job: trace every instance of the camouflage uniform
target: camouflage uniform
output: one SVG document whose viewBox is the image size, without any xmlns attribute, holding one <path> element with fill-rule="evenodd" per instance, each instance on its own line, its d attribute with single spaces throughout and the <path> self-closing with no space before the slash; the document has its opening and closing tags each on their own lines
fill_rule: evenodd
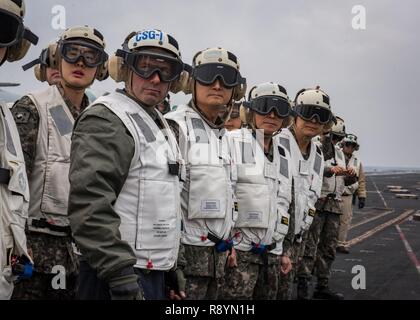
<svg viewBox="0 0 420 320">
<path fill-rule="evenodd" d="M 227 267 L 222 290 L 221 298 L 227 300 L 274 300 L 277 298 L 278 284 L 279 279 L 278 275 L 280 267 L 280 256 L 271 254 L 267 254 L 267 263 L 265 266 L 261 256 L 250 252 L 245 252 L 237 250 L 237 261 L 238 267 L 232 268 Z"/>
<path fill-rule="evenodd" d="M 78 270 L 78 258 L 74 253 L 72 247 L 72 240 L 70 236 L 59 237 L 31 231 L 27 231 L 27 240 L 28 246 L 32 251 L 34 262 L 35 273 L 30 280 L 20 282 L 15 288 L 13 299 L 70 299 L 74 298 L 76 290 L 76 281 Z M 37 108 L 28 96 L 25 96 L 16 102 L 11 111 L 15 119 L 20 137 L 27 170 L 28 179 L 30 181 L 36 154 L 36 148 L 40 119 Z M 51 272 L 51 268 L 55 265 L 60 265 L 64 267 L 66 271 L 66 290 L 54 290 L 51 286 L 51 281 L 54 276 Z M 88 106 L 89 102 L 88 97 L 84 96 L 80 110 L 79 110 L 65 97 L 63 89 L 58 84 L 57 86 L 75 120 L 83 110 Z"/>
<path fill-rule="evenodd" d="M 18 283 L 15 287 L 12 298 L 19 300 L 43 300 L 47 299 L 60 300 L 67 300 L 75 298 L 75 290 L 79 267 L 78 258 L 74 255 L 70 237 L 60 237 L 28 231 L 27 236 L 28 248 L 29 252 L 33 252 L 34 258 L 34 273 L 31 279 L 23 280 Z M 55 275 L 51 273 L 52 268 L 59 265 L 65 268 L 65 289 L 53 289 L 52 282 Z"/>
<path fill-rule="evenodd" d="M 318 279 L 318 287 L 327 287 L 331 272 L 331 266 L 335 259 L 336 248 L 338 241 L 338 234 L 340 223 L 340 218 L 342 211 L 341 202 L 335 199 L 327 198 L 320 198 L 315 205 L 317 210 L 314 219 L 308 232 L 308 236 L 305 244 L 304 253 L 298 271 L 298 277 L 304 279 L 310 279 L 313 273 Z M 334 145 L 328 139 L 322 144 L 324 157 L 325 161 L 334 157 L 335 151 Z M 325 167 L 324 177 L 328 175 L 330 168 Z"/>
<path fill-rule="evenodd" d="M 186 290 L 187 299 L 194 300 L 215 300 L 218 298 L 219 290 L 223 283 L 223 279 L 225 271 L 226 257 L 226 252 L 220 253 L 216 251 L 214 246 L 210 247 L 193 246 L 184 244 L 185 254 L 183 258 L 178 258 L 178 260 L 185 260 L 185 266 L 182 267 L 186 278 Z"/>
<path fill-rule="evenodd" d="M 337 246 L 340 215 L 329 211 L 317 211 L 312 224 L 309 230 L 305 245 L 303 257 L 299 267 L 298 274 L 298 278 L 305 278 L 309 279 L 314 272 L 318 280 L 318 286 L 327 286 L 331 273 L 331 268 L 332 264 L 335 259 L 336 246 Z"/>
<path fill-rule="evenodd" d="M 287 234 L 283 242 L 283 254 L 289 257 L 292 263 L 292 270 L 286 275 L 278 271 L 278 287 L 277 300 L 290 300 L 292 295 L 292 285 L 294 280 L 296 265 L 297 267 L 299 254 L 301 250 L 302 243 L 297 242 L 295 238 L 295 208 L 294 189 L 294 185 L 292 182 L 292 200 L 289 207 L 290 220 L 289 225 L 289 229 Z"/>
<path fill-rule="evenodd" d="M 278 300 L 291 300 L 293 295 L 293 289 L 298 269 L 301 263 L 304 250 L 306 245 L 306 241 L 308 232 L 305 232 L 301 239 L 294 238 L 292 249 L 291 247 L 290 259 L 292 263 L 292 270 L 286 275 L 279 273 L 279 287 L 277 297 Z"/>
</svg>

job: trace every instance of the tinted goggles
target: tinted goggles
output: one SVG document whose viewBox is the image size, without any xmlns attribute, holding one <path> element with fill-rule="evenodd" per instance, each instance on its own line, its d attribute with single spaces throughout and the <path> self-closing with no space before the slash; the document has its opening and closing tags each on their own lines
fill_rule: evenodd
<svg viewBox="0 0 420 320">
<path fill-rule="evenodd" d="M 331 136 L 332 140 L 338 141 L 339 142 L 343 140 L 344 138 L 344 136 L 340 135 L 339 135 L 332 133 Z"/>
<path fill-rule="evenodd" d="M 346 142 L 343 144 L 347 147 L 351 147 L 356 148 L 357 146 L 357 144 L 352 142 Z"/>
<path fill-rule="evenodd" d="M 91 68 L 96 67 L 104 63 L 108 58 L 108 56 L 103 49 L 97 46 L 85 42 L 77 41 L 66 41 L 61 44 L 60 49 L 62 58 L 67 62 L 71 64 L 74 64 L 81 59 L 86 66 Z"/>
<path fill-rule="evenodd" d="M 19 40 L 23 38 L 25 30 L 22 19 L 4 10 L 0 9 L 0 30 L 1 28 L 0 37 L 0 47 L 9 47 L 15 45 Z"/>
<path fill-rule="evenodd" d="M 199 82 L 204 85 L 210 85 L 214 83 L 216 79 L 220 79 L 224 87 L 228 88 L 232 88 L 236 86 L 241 83 L 241 77 L 238 71 L 234 68 L 224 64 L 213 63 L 196 66 L 193 70 L 192 77 Z"/>
<path fill-rule="evenodd" d="M 262 115 L 266 115 L 274 111 L 275 111 L 278 117 L 283 118 L 288 116 L 291 114 L 291 110 L 290 105 L 288 101 L 280 97 L 276 96 L 263 96 L 251 100 L 251 101 L 243 103 L 244 105 L 257 113 Z"/>
<path fill-rule="evenodd" d="M 178 78 L 184 68 L 183 62 L 174 57 L 170 57 L 170 56 L 153 52 L 142 51 L 138 52 L 132 52 L 128 53 L 121 50 L 118 54 L 124 54 L 126 62 L 135 73 L 142 78 L 146 79 L 150 78 L 153 74 L 157 73 L 159 77 L 162 82 L 170 82 Z"/>
<path fill-rule="evenodd" d="M 229 118 L 231 119 L 235 119 L 240 117 L 240 115 L 239 111 L 235 110 L 234 109 L 231 113 Z"/>
<path fill-rule="evenodd" d="M 296 105 L 295 108 L 296 113 L 303 119 L 307 121 L 314 119 L 312 118 L 316 118 L 319 123 L 324 124 L 328 123 L 332 119 L 332 115 L 331 111 L 325 108 L 315 105 Z"/>
</svg>

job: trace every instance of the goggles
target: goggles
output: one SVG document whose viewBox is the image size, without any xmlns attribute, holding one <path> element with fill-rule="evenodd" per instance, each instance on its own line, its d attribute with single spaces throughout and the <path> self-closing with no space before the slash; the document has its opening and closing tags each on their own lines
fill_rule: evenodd
<svg viewBox="0 0 420 320">
<path fill-rule="evenodd" d="M 160 76 L 159 77 L 162 82 L 170 82 L 178 78 L 181 73 L 184 69 L 184 64 L 178 59 L 161 53 L 144 51 L 134 52 L 129 52 L 121 50 L 117 50 L 117 56 L 123 57 L 127 65 L 139 76 L 145 79 L 149 78 L 156 73 Z"/>
<path fill-rule="evenodd" d="M 235 110 L 234 109 L 231 113 L 229 118 L 232 119 L 236 119 L 240 117 L 240 115 L 239 111 Z"/>
<path fill-rule="evenodd" d="M 357 146 L 357 144 L 353 142 L 346 142 L 343 144 L 347 147 L 351 147 L 356 148 Z"/>
<path fill-rule="evenodd" d="M 289 102 L 283 98 L 276 96 L 264 96 L 255 98 L 248 102 L 244 102 L 244 105 L 257 113 L 262 115 L 266 115 L 270 113 L 274 110 L 279 118 L 283 118 L 288 116 L 291 114 L 291 110 Z"/>
<path fill-rule="evenodd" d="M 74 64 L 81 59 L 86 66 L 91 68 L 96 67 L 104 63 L 108 58 L 108 56 L 103 49 L 95 45 L 80 41 L 70 41 L 72 40 L 61 43 L 60 48 L 60 52 L 63 59 L 70 64 Z"/>
<path fill-rule="evenodd" d="M 14 45 L 19 42 L 23 38 L 34 44 L 36 44 L 38 40 L 38 37 L 30 31 L 24 27 L 23 20 L 19 17 L 4 10 L 0 8 L 0 47 L 10 47 Z"/>
<path fill-rule="evenodd" d="M 344 136 L 343 135 L 339 135 L 334 133 L 331 133 L 331 136 L 332 140 L 338 141 L 339 142 L 343 140 L 344 138 Z"/>
<path fill-rule="evenodd" d="M 295 112 L 303 119 L 307 121 L 309 121 L 313 119 L 313 118 L 317 118 L 317 121 L 321 124 L 325 124 L 332 120 L 332 115 L 331 111 L 325 108 L 319 106 L 313 105 L 296 105 L 295 108 Z"/>
<path fill-rule="evenodd" d="M 193 68 L 192 77 L 203 85 L 210 85 L 216 81 L 216 79 L 220 79 L 224 87 L 228 88 L 232 88 L 242 83 L 242 79 L 239 72 L 234 68 L 230 66 L 224 64 L 212 63 L 196 66 Z"/>
</svg>

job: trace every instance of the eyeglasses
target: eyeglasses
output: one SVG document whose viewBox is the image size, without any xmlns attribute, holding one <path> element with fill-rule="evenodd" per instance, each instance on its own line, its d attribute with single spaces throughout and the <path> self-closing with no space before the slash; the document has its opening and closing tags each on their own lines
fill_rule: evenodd
<svg viewBox="0 0 420 320">
<path fill-rule="evenodd" d="M 184 68 L 182 61 L 173 57 L 167 55 L 154 52 L 141 51 L 139 52 L 127 52 L 120 50 L 116 53 L 125 56 L 125 60 L 128 66 L 139 76 L 145 79 L 150 78 L 153 74 L 157 73 L 159 77 L 162 82 L 170 82 L 178 78 Z"/>
<path fill-rule="evenodd" d="M 22 19 L 21 18 L 10 13 L 4 10 L 0 9 L 0 30 L 1 28 L 0 37 L 0 47 L 9 47 L 15 45 L 19 40 L 23 38 L 25 30 Z"/>
<path fill-rule="evenodd" d="M 307 121 L 309 121 L 313 119 L 313 118 L 317 118 L 317 121 L 321 124 L 325 124 L 331 121 L 332 115 L 331 111 L 325 108 L 319 106 L 313 105 L 306 105 L 300 104 L 302 105 L 296 105 L 295 108 L 296 113 L 303 119 Z"/>
<path fill-rule="evenodd" d="M 77 41 L 67 41 L 62 43 L 60 47 L 61 55 L 64 60 L 69 63 L 74 64 L 81 59 L 86 66 L 91 68 L 96 67 L 104 63 L 108 58 L 108 56 L 103 49 L 85 42 Z"/>
<path fill-rule="evenodd" d="M 291 113 L 291 108 L 289 103 L 286 99 L 276 96 L 260 96 L 262 97 L 255 98 L 248 102 L 245 102 L 243 105 L 258 113 L 262 115 L 266 115 L 270 113 L 274 110 L 278 116 L 278 117 L 283 118 L 289 116 Z"/>
<path fill-rule="evenodd" d="M 194 67 L 192 77 L 203 85 L 210 85 L 214 83 L 216 79 L 220 79 L 224 87 L 228 88 L 232 88 L 236 86 L 241 83 L 241 77 L 238 71 L 234 68 L 230 66 L 223 64 L 213 63 L 205 64 Z"/>
</svg>

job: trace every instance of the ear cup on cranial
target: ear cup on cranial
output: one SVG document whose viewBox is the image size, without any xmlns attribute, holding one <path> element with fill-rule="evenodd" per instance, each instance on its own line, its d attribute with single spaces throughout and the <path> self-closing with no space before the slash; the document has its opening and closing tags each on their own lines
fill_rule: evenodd
<svg viewBox="0 0 420 320">
<path fill-rule="evenodd" d="M 185 94 L 189 94 L 192 92 L 191 87 L 192 79 L 189 72 L 185 70 L 183 71 L 182 71 L 178 79 L 172 82 L 169 89 L 172 93 L 177 93 L 181 91 L 185 93 Z"/>
<path fill-rule="evenodd" d="M 34 74 L 37 80 L 41 82 L 47 81 L 46 80 L 46 71 L 45 66 L 40 65 L 42 64 L 36 64 L 34 68 Z"/>
<path fill-rule="evenodd" d="M 20 60 L 25 56 L 31 44 L 28 40 L 24 39 L 23 39 L 16 44 L 8 48 L 7 55 L 7 61 L 12 62 Z"/>
<path fill-rule="evenodd" d="M 242 105 L 240 107 L 240 119 L 242 123 L 247 124 L 249 119 L 248 120 L 249 116 L 249 109 L 247 108 Z"/>
<path fill-rule="evenodd" d="M 233 100 L 238 101 L 245 97 L 246 92 L 247 88 L 246 82 L 244 82 L 235 87 L 234 91 Z"/>
<path fill-rule="evenodd" d="M 109 75 L 114 81 L 119 82 L 127 81 L 128 77 L 128 69 L 126 65 L 124 63 L 123 58 L 119 57 L 115 55 L 112 55 L 109 59 L 107 63 L 107 67 Z"/>
<path fill-rule="evenodd" d="M 104 63 L 104 64 L 98 67 L 96 74 L 96 79 L 100 81 L 107 79 L 109 75 L 108 67 L 108 63 Z"/>
</svg>

